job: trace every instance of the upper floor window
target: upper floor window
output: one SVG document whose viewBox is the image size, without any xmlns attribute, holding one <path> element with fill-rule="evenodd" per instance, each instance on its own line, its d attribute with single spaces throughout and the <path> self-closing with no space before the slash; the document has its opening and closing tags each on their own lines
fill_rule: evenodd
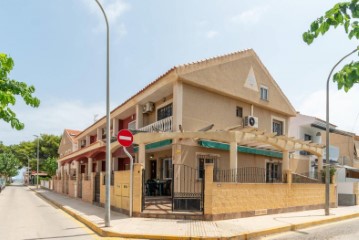
<svg viewBox="0 0 359 240">
<path fill-rule="evenodd" d="M 264 100 L 268 101 L 268 87 L 264 86 L 261 86 L 260 89 L 260 97 L 263 101 Z"/>
<path fill-rule="evenodd" d="M 272 123 L 273 127 L 273 133 L 277 133 L 277 135 L 283 135 L 284 131 L 283 132 L 284 128 L 283 129 L 284 125 L 282 121 L 277 120 L 273 119 L 273 125 Z"/>
<path fill-rule="evenodd" d="M 157 112 L 157 121 L 161 120 L 168 117 L 172 116 L 172 103 L 170 104 L 158 109 Z"/>
<path fill-rule="evenodd" d="M 304 134 L 304 141 L 311 141 L 312 140 L 312 136 L 308 134 Z M 310 155 L 312 154 L 306 151 L 300 151 L 300 155 Z"/>
<path fill-rule="evenodd" d="M 243 108 L 238 106 L 236 108 L 236 116 L 242 118 L 243 116 Z"/>
</svg>

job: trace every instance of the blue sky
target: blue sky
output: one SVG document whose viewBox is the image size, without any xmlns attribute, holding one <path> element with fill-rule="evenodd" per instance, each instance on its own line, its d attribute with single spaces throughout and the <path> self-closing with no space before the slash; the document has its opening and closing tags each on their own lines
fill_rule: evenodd
<svg viewBox="0 0 359 240">
<path fill-rule="evenodd" d="M 173 66 L 249 48 L 253 48 L 269 71 L 297 110 L 304 114 L 312 115 L 325 119 L 325 82 L 331 68 L 342 57 L 356 47 L 357 41 L 347 39 L 343 29 L 339 28 L 318 39 L 309 47 L 302 40 L 301 34 L 307 30 L 311 22 L 336 3 L 336 1 L 285 0 L 171 0 L 155 0 L 149 1 L 131 0 L 101 0 L 110 19 L 111 37 L 111 110 Z M 0 51 L 9 54 L 15 60 L 15 67 L 10 77 L 36 86 L 36 95 L 42 102 L 38 109 L 33 109 L 24 105 L 19 98 L 15 109 L 19 117 L 25 124 L 25 130 L 21 131 L 12 130 L 8 124 L 0 122 L 0 140 L 7 144 L 12 144 L 34 139 L 33 134 L 47 133 L 60 135 L 65 128 L 82 130 L 92 123 L 95 115 L 104 116 L 105 109 L 105 22 L 94 0 L 2 0 L 0 4 Z M 331 122 L 348 131 L 359 133 L 359 87 L 354 87 L 348 94 L 336 91 L 336 85 L 331 83 Z"/>
</svg>

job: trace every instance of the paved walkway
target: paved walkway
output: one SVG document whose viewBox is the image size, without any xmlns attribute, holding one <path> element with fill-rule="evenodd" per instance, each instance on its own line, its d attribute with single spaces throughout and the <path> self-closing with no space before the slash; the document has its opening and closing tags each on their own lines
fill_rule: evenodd
<svg viewBox="0 0 359 240">
<path fill-rule="evenodd" d="M 81 221 L 102 236 L 115 237 L 162 239 L 196 239 L 203 238 L 207 239 L 228 238 L 248 239 L 259 236 L 298 229 L 351 218 L 359 217 L 359 206 L 341 207 L 330 209 L 330 216 L 325 216 L 323 209 L 307 211 L 278 214 L 218 221 L 182 220 L 143 218 L 130 218 L 126 215 L 111 211 L 111 227 L 104 227 L 104 216 L 105 212 L 104 208 L 98 207 L 78 199 L 71 198 L 48 190 L 42 189 L 37 190 L 31 186 L 31 188 L 43 197 Z"/>
</svg>

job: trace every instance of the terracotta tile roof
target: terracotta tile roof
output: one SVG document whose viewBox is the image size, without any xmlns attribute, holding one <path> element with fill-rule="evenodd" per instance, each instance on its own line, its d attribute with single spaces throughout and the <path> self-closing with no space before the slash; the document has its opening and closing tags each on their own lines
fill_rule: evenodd
<svg viewBox="0 0 359 240">
<path fill-rule="evenodd" d="M 65 133 L 66 131 L 67 133 L 70 137 L 73 142 L 75 138 L 75 137 L 81 133 L 82 131 L 77 130 L 65 129 Z"/>
</svg>

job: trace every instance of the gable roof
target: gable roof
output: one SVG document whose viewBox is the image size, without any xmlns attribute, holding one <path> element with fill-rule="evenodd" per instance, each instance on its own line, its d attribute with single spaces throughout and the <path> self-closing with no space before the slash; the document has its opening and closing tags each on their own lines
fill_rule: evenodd
<svg viewBox="0 0 359 240">
<path fill-rule="evenodd" d="M 177 67 L 177 73 L 182 81 L 214 91 L 222 93 L 252 104 L 278 112 L 290 116 L 296 116 L 296 111 L 288 99 L 257 55 L 251 48 L 243 51 L 233 53 Z M 269 101 L 261 100 L 260 95 L 259 86 L 268 89 Z M 253 87 L 248 86 L 248 79 L 252 81 Z"/>
<path fill-rule="evenodd" d="M 232 53 L 221 55 L 185 64 L 174 66 L 144 87 L 121 104 L 112 110 L 110 114 L 111 114 L 122 107 L 145 91 L 150 88 L 154 86 L 161 81 L 166 81 L 166 79 L 170 74 L 174 74 L 178 77 L 189 73 L 220 64 L 223 64 L 240 59 L 247 56 L 251 56 L 254 57 L 260 66 L 272 82 L 275 87 L 288 107 L 286 114 L 291 116 L 295 116 L 296 112 L 294 108 L 291 104 L 278 85 L 269 73 L 267 69 L 261 61 L 253 49 L 246 49 L 241 51 L 237 51 Z M 106 116 L 103 117 L 78 134 L 79 135 L 92 127 L 96 125 L 100 122 L 105 121 Z"/>
</svg>

